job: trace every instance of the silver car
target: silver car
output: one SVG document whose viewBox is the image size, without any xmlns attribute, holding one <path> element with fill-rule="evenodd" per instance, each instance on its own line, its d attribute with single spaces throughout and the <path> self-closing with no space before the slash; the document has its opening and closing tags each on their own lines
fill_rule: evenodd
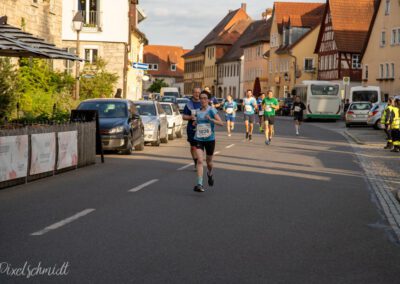
<svg viewBox="0 0 400 284">
<path fill-rule="evenodd" d="M 180 112 L 183 113 L 185 107 L 189 101 L 189 99 L 185 98 L 177 98 L 176 102 L 178 106 Z"/>
<path fill-rule="evenodd" d="M 165 112 L 158 101 L 134 101 L 135 105 L 138 110 L 144 125 L 144 138 L 146 143 L 150 143 L 154 146 L 158 146 L 162 143 L 168 143 L 169 138 L 168 135 L 168 125 L 167 116 Z"/>
<path fill-rule="evenodd" d="M 372 108 L 372 104 L 369 102 L 355 102 L 351 103 L 346 113 L 345 118 L 346 127 L 357 124 L 358 125 L 365 125 L 367 124 L 368 114 L 371 108 Z"/>
<path fill-rule="evenodd" d="M 375 103 L 368 114 L 367 124 L 374 127 L 374 129 L 381 129 L 383 128 L 380 122 L 382 114 L 387 105 L 387 103 Z"/>
<path fill-rule="evenodd" d="M 177 104 L 162 102 L 160 103 L 167 115 L 168 125 L 168 130 L 169 140 L 174 140 L 176 136 L 176 138 L 182 138 L 183 119 L 181 114 L 180 113 Z"/>
</svg>

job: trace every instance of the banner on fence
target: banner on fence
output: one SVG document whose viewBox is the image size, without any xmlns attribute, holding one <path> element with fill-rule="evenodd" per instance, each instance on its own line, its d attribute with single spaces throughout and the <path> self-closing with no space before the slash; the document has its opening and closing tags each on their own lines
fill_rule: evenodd
<svg viewBox="0 0 400 284">
<path fill-rule="evenodd" d="M 56 138 L 55 133 L 45 133 L 41 134 L 31 134 L 31 144 L 32 148 L 31 155 L 31 160 L 30 175 L 34 175 L 47 172 L 53 171 L 55 167 L 56 147 Z"/>
<path fill-rule="evenodd" d="M 76 166 L 78 162 L 78 131 L 70 131 L 66 132 L 58 132 L 58 154 L 57 169 L 61 169 Z"/>
<path fill-rule="evenodd" d="M 22 135 L 18 136 L 6 136 L 0 137 L 0 182 L 26 177 L 27 176 L 28 160 L 28 135 Z"/>
</svg>

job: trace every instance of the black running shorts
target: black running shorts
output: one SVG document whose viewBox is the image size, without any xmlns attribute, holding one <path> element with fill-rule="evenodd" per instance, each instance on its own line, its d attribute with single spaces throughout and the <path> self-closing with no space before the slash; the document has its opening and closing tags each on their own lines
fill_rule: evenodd
<svg viewBox="0 0 400 284">
<path fill-rule="evenodd" d="M 269 116 L 265 115 L 264 118 L 264 122 L 268 122 L 269 125 L 274 125 L 275 120 L 275 116 Z"/>
<path fill-rule="evenodd" d="M 212 156 L 214 154 L 215 148 L 215 140 L 211 141 L 196 141 L 196 148 L 201 150 L 204 151 L 205 149 L 207 157 L 208 156 Z"/>
</svg>

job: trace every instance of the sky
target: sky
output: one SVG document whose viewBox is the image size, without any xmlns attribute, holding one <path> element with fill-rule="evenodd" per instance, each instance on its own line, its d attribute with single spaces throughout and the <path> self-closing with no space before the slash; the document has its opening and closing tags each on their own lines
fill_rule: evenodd
<svg viewBox="0 0 400 284">
<path fill-rule="evenodd" d="M 261 19 L 261 14 L 267 8 L 272 8 L 274 0 L 176 0 L 140 0 L 139 5 L 144 11 L 147 17 L 144 21 L 139 24 L 139 29 L 144 32 L 149 40 L 149 44 L 182 46 L 187 49 L 191 49 L 205 37 L 228 12 L 230 10 L 234 10 L 240 8 L 242 2 L 247 3 L 247 13 L 255 20 Z M 286 0 L 283 2 L 326 2 L 323 0 L 298 0 L 296 1 Z"/>
</svg>

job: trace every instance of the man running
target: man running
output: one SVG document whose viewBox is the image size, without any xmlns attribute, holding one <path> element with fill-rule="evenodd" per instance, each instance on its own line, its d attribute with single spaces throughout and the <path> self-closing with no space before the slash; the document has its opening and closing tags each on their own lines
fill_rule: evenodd
<svg viewBox="0 0 400 284">
<path fill-rule="evenodd" d="M 257 105 L 258 109 L 257 111 L 259 119 L 259 130 L 261 134 L 264 130 L 263 131 L 264 121 L 264 113 L 262 103 L 265 98 L 265 93 L 261 93 L 259 97 L 257 99 Z"/>
<path fill-rule="evenodd" d="M 255 116 L 255 111 L 257 108 L 257 103 L 253 95 L 251 90 L 247 90 L 246 93 L 246 97 L 243 101 L 244 114 L 244 118 L 246 129 L 246 139 L 249 139 L 249 141 L 252 141 L 252 135 L 254 126 Z"/>
<path fill-rule="evenodd" d="M 191 148 L 190 149 L 191 154 L 194 162 L 194 166 L 196 170 L 197 168 L 197 162 L 198 160 L 196 154 L 196 141 L 194 140 L 195 132 L 195 126 L 193 125 L 194 121 L 193 119 L 196 115 L 196 111 L 200 109 L 201 105 L 199 97 L 201 92 L 201 88 L 194 88 L 192 93 L 193 95 L 185 107 L 183 113 L 183 119 L 187 121 L 188 121 L 187 126 L 187 140 L 189 143 Z"/>
<path fill-rule="evenodd" d="M 234 126 L 237 108 L 237 103 L 233 101 L 233 100 L 232 96 L 228 95 L 227 98 L 226 102 L 224 103 L 223 110 L 224 110 L 227 123 L 227 130 L 229 138 L 231 136 L 231 132 L 234 128 Z"/>
<path fill-rule="evenodd" d="M 209 105 L 209 101 L 210 97 L 209 93 L 203 91 L 200 96 L 201 109 L 197 111 L 195 118 L 193 115 L 192 119 L 196 125 L 196 130 L 194 139 L 196 142 L 197 170 L 197 182 L 194 191 L 200 192 L 204 192 L 203 181 L 203 164 L 204 150 L 206 153 L 206 158 L 208 183 L 209 187 L 214 185 L 213 168 L 213 158 L 215 147 L 215 133 L 214 126 L 215 124 L 223 126 L 223 122 L 219 116 L 217 110 Z"/>
<path fill-rule="evenodd" d="M 279 108 L 279 103 L 277 99 L 273 97 L 273 93 L 270 89 L 267 93 L 267 97 L 263 100 L 264 115 L 265 135 L 266 139 L 265 143 L 266 145 L 270 145 L 274 132 L 275 113 Z"/>
<path fill-rule="evenodd" d="M 296 135 L 298 136 L 299 135 L 300 125 L 302 124 L 303 120 L 303 113 L 306 108 L 305 104 L 302 102 L 299 96 L 296 96 L 292 108 L 292 114 L 294 118 L 295 124 Z"/>
</svg>

